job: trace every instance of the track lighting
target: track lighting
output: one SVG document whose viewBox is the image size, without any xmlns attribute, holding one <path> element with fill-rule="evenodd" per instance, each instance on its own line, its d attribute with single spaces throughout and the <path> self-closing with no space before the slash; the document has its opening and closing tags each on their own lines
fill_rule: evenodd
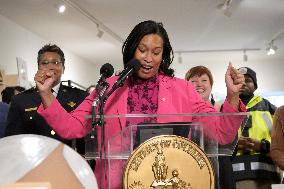
<svg viewBox="0 0 284 189">
<path fill-rule="evenodd" d="M 246 50 L 244 50 L 243 53 L 243 61 L 246 62 L 248 61 L 248 55 L 246 54 Z"/>
<path fill-rule="evenodd" d="M 98 38 L 102 38 L 102 37 L 104 33 L 99 27 L 98 29 L 97 36 Z"/>
<path fill-rule="evenodd" d="M 225 2 L 218 5 L 217 6 L 218 9 L 222 10 L 223 14 L 228 17 L 230 17 L 232 14 L 231 9 L 230 11 L 231 7 L 232 0 L 226 0 Z"/>
<path fill-rule="evenodd" d="M 268 44 L 268 45 L 266 49 L 267 53 L 267 55 L 274 55 L 275 54 L 277 49 L 278 49 L 277 46 L 274 45 L 274 40 L 273 40 L 269 43 Z"/>
<path fill-rule="evenodd" d="M 122 43 L 124 42 L 124 39 L 117 34 L 108 27 L 102 22 L 95 17 L 89 12 L 87 10 L 80 6 L 76 0 L 60 0 L 62 1 L 67 5 L 78 11 L 80 13 L 92 22 L 97 25 L 97 34 L 96 34 L 98 38 L 100 38 L 106 33 L 111 36 L 115 39 Z"/>
<path fill-rule="evenodd" d="M 259 51 L 262 49 L 258 48 L 248 48 L 244 49 L 211 49 L 203 50 L 205 49 L 201 50 L 187 50 L 175 51 L 173 52 L 179 54 L 186 53 L 209 53 L 224 52 L 244 52 L 245 55 L 247 53 L 245 52 L 252 51 Z"/>
<path fill-rule="evenodd" d="M 183 60 L 182 62 L 182 58 L 181 53 L 178 53 L 178 63 L 182 64 Z"/>
<path fill-rule="evenodd" d="M 97 25 L 97 36 L 98 38 L 102 38 L 103 34 L 104 36 L 104 31 L 100 29 L 100 25 L 99 24 L 95 24 Z"/>
</svg>

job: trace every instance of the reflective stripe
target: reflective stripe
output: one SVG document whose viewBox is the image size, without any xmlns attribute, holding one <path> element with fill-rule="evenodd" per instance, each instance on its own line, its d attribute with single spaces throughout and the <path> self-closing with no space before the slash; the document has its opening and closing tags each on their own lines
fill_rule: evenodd
<svg viewBox="0 0 284 189">
<path fill-rule="evenodd" d="M 271 135 L 272 127 L 272 122 L 269 117 L 267 113 L 265 112 L 263 112 L 262 116 L 264 120 L 265 121 L 267 126 L 269 130 L 269 134 Z"/>
<path fill-rule="evenodd" d="M 235 163 L 232 165 L 234 173 L 236 171 L 244 171 L 245 169 L 245 164 L 243 163 Z"/>
<path fill-rule="evenodd" d="M 253 162 L 249 165 L 251 166 L 251 170 L 264 170 L 272 172 L 276 172 L 276 167 L 273 165 L 267 163 L 261 162 Z M 245 164 L 243 163 L 235 163 L 232 165 L 233 169 L 234 172 L 239 171 L 245 171 Z M 248 169 L 247 171 L 249 171 Z"/>
<path fill-rule="evenodd" d="M 252 108 L 253 107 L 257 104 L 263 100 L 262 97 L 258 96 L 254 96 L 249 102 L 246 107 L 248 109 Z"/>
<path fill-rule="evenodd" d="M 264 170 L 272 172 L 276 172 L 276 167 L 273 165 L 262 162 L 252 162 L 251 165 L 251 170 Z"/>
</svg>

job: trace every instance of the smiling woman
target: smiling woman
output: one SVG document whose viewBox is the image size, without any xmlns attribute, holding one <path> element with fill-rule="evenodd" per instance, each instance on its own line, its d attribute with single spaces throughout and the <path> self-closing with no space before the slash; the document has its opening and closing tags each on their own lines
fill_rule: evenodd
<svg viewBox="0 0 284 189">
<path fill-rule="evenodd" d="M 211 92 L 212 92 L 213 80 L 213 78 L 211 72 L 207 67 L 203 66 L 194 66 L 196 67 L 192 67 L 186 74 L 185 79 L 189 81 L 193 84 L 196 89 L 197 92 L 201 95 L 203 99 L 211 104 L 219 111 L 221 107 L 220 105 L 216 103 Z"/>
<path fill-rule="evenodd" d="M 211 92 L 212 92 L 213 81 L 213 77 L 210 70 L 207 67 L 203 66 L 195 66 L 190 69 L 186 74 L 185 79 L 191 82 L 196 89 L 196 90 L 205 101 L 214 106 L 217 111 L 220 111 L 221 107 L 221 104 L 216 103 Z M 231 157 L 227 156 L 219 156 L 218 158 L 219 168 L 218 172 L 219 174 L 219 188 L 222 189 L 235 189 L 236 187 L 235 180 L 231 178 L 233 178 L 233 171 Z"/>
</svg>

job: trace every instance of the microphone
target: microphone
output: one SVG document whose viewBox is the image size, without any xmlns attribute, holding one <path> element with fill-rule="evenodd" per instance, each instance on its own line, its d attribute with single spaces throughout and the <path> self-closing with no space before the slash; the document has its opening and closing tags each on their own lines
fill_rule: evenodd
<svg viewBox="0 0 284 189">
<path fill-rule="evenodd" d="M 112 88 L 115 89 L 121 86 L 122 86 L 123 82 L 127 79 L 128 76 L 132 75 L 132 74 L 137 72 L 140 68 L 141 66 L 140 62 L 136 59 L 134 59 L 130 60 L 126 65 L 126 67 L 119 75 L 119 77 L 115 83 Z"/>
<path fill-rule="evenodd" d="M 100 69 L 100 77 L 96 85 L 96 90 L 100 89 L 99 88 L 105 80 L 107 78 L 113 75 L 114 71 L 114 70 L 113 66 L 109 63 L 105 63 Z"/>
<path fill-rule="evenodd" d="M 108 89 L 109 85 L 108 83 L 105 83 L 100 91 L 97 95 L 96 97 L 93 101 L 92 105 L 93 107 L 97 107 L 97 105 L 100 99 L 106 91 Z"/>
<path fill-rule="evenodd" d="M 124 81 L 128 78 L 127 77 L 134 73 L 135 73 L 139 70 L 141 66 L 140 62 L 136 59 L 132 59 L 126 64 L 126 68 L 119 74 L 119 77 L 112 87 L 110 91 L 103 97 L 103 104 L 108 98 L 117 88 L 122 86 Z"/>
<path fill-rule="evenodd" d="M 93 100 L 92 107 L 92 115 L 91 119 L 92 123 L 92 127 L 91 138 L 95 138 L 94 137 L 96 134 L 94 126 L 98 124 L 100 124 L 99 123 L 96 118 L 96 112 L 97 106 L 102 97 L 102 96 L 106 91 L 108 89 L 109 85 L 106 81 L 105 83 L 106 78 L 110 77 L 114 73 L 114 69 L 112 65 L 108 63 L 105 63 L 100 69 L 100 77 L 96 85 L 95 89 L 97 93 L 97 97 Z M 99 88 L 101 87 L 101 89 L 99 92 Z"/>
</svg>

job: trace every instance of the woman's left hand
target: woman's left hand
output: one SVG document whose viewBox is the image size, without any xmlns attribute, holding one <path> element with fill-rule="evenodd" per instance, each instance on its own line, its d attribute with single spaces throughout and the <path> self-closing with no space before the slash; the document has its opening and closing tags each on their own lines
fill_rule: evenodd
<svg viewBox="0 0 284 189">
<path fill-rule="evenodd" d="M 230 62 L 226 73 L 226 75 L 225 80 L 227 88 L 227 92 L 231 92 L 233 94 L 235 93 L 239 94 L 239 91 L 243 84 L 245 84 L 245 79 L 243 74 L 235 68 L 233 67 L 231 63 Z"/>
<path fill-rule="evenodd" d="M 225 78 L 227 89 L 228 95 L 233 95 L 237 94 L 239 97 L 239 92 L 241 88 L 245 82 L 245 78 L 244 76 L 240 71 L 233 67 L 231 63 L 230 62 L 226 73 L 226 78 Z"/>
<path fill-rule="evenodd" d="M 227 88 L 227 98 L 230 103 L 237 106 L 239 105 L 239 91 L 244 83 L 245 83 L 245 79 L 243 74 L 240 73 L 237 69 L 233 67 L 231 63 L 230 62 L 226 72 L 225 80 Z"/>
</svg>

